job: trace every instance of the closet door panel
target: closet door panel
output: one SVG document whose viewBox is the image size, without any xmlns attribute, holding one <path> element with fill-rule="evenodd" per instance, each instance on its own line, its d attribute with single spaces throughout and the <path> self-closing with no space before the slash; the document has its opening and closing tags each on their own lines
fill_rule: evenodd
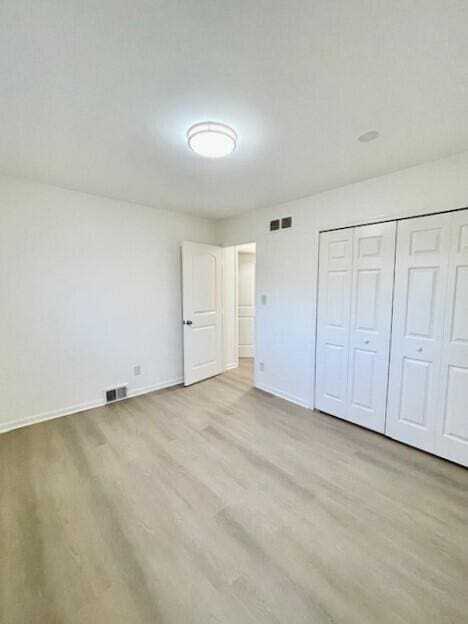
<svg viewBox="0 0 468 624">
<path fill-rule="evenodd" d="M 347 229 L 338 231 L 322 233 L 320 237 L 318 302 L 316 362 L 316 407 L 322 411 L 344 418 L 346 411 L 350 309 L 352 267 L 353 229 Z"/>
<path fill-rule="evenodd" d="M 441 386 L 438 410 L 436 444 L 436 452 L 445 457 L 468 466 L 468 210 L 453 213 L 452 218 L 451 238 L 444 338 L 442 350 L 442 362 L 440 380 Z"/>
<path fill-rule="evenodd" d="M 348 381 L 347 419 L 358 424 L 383 433 L 385 429 L 385 419 L 388 375 L 394 270 L 396 221 L 354 228 L 352 294 L 350 333 L 350 349 Z"/>
<path fill-rule="evenodd" d="M 405 220 L 398 222 L 390 370 L 390 376 L 386 426 L 386 433 L 392 437 L 428 451 L 434 451 L 441 357 L 444 322 L 451 214 L 444 214 Z"/>
</svg>

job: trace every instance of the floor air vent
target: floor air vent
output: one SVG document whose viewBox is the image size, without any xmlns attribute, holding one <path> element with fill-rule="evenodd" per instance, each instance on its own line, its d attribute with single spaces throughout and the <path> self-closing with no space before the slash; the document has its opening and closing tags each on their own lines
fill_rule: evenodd
<svg viewBox="0 0 468 624">
<path fill-rule="evenodd" d="M 122 386 L 117 388 L 106 390 L 106 403 L 109 403 L 126 398 L 127 396 L 127 386 Z"/>
</svg>

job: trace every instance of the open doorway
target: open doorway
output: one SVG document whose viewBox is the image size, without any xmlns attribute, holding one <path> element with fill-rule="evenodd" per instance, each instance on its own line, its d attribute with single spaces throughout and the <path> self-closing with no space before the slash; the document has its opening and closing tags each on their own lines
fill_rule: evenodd
<svg viewBox="0 0 468 624">
<path fill-rule="evenodd" d="M 254 369 L 255 346 L 256 286 L 255 282 L 256 270 L 256 243 L 249 243 L 231 247 L 224 248 L 223 269 L 223 347 L 224 371 L 240 367 L 245 375 L 249 375 L 253 383 Z"/>
<path fill-rule="evenodd" d="M 255 243 L 244 244 L 225 248 L 207 244 L 184 241 L 182 245 L 182 307 L 184 378 L 184 385 L 188 386 L 219 374 L 230 369 L 236 369 L 241 365 L 243 369 L 244 381 L 253 381 L 254 376 L 256 299 L 255 292 L 255 272 L 256 249 Z"/>
<path fill-rule="evenodd" d="M 237 316 L 238 338 L 238 358 L 249 358 L 253 360 L 255 356 L 255 272 L 256 250 L 255 242 L 237 247 Z"/>
</svg>

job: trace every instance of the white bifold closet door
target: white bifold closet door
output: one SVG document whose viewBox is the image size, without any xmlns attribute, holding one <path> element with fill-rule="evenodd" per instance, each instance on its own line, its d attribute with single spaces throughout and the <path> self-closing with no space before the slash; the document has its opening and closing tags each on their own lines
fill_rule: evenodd
<svg viewBox="0 0 468 624">
<path fill-rule="evenodd" d="M 449 250 L 451 213 L 404 220 L 398 222 L 398 238 L 396 258 L 395 288 L 389 390 L 386 431 L 389 436 L 431 452 L 435 450 L 435 429 L 438 410 L 438 396 L 439 390 Z"/>
<path fill-rule="evenodd" d="M 411 445 L 468 466 L 468 209 L 423 217 L 333 231 L 321 234 L 320 239 L 316 369 L 316 407 L 323 411 L 374 430 Z"/>
<path fill-rule="evenodd" d="M 323 411 L 380 432 L 385 431 L 385 421 L 393 284 L 396 222 L 390 222 L 322 233 L 320 237 L 319 281 L 317 332 L 316 387 L 316 407 Z"/>
<path fill-rule="evenodd" d="M 437 454 L 468 466 L 468 210 L 463 210 L 452 214 L 450 251 L 446 301 L 446 309 L 442 350 L 438 412 L 436 427 L 435 450 Z"/>
<path fill-rule="evenodd" d="M 346 419 L 355 423 L 382 433 L 385 429 L 390 340 L 392 316 L 392 306 L 394 271 L 396 222 L 384 223 L 354 228 L 353 273 L 350 330 L 347 410 Z"/>
<path fill-rule="evenodd" d="M 342 418 L 346 418 L 350 311 L 353 251 L 353 229 L 343 229 L 320 234 L 319 281 L 317 327 L 316 364 L 316 408 Z"/>
<path fill-rule="evenodd" d="M 413 219 L 399 222 L 395 290 L 393 333 L 391 353 L 389 400 L 386 431 L 389 436 L 468 466 L 468 210 Z"/>
</svg>

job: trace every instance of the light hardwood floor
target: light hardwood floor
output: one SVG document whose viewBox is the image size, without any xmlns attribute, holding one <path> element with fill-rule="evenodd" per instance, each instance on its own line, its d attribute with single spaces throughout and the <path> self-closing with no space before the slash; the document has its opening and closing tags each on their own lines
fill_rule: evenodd
<svg viewBox="0 0 468 624">
<path fill-rule="evenodd" d="M 171 389 L 9 433 L 0 436 L 0 623 L 5 624 L 303 624 L 339 623 L 348 624 L 466 624 L 468 620 L 468 471 L 337 419 L 300 408 L 251 388 L 251 364 L 245 360 L 241 368 L 186 389 Z"/>
</svg>

